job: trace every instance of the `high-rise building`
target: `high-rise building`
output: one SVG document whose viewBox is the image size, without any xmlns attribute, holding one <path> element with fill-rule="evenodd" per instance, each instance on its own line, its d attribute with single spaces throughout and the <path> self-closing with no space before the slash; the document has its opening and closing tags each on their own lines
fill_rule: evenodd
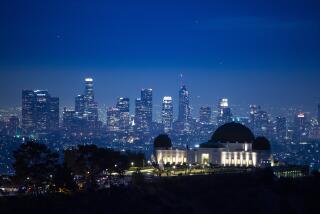
<svg viewBox="0 0 320 214">
<path fill-rule="evenodd" d="M 130 100 L 131 99 L 127 98 L 120 97 L 119 99 L 118 97 L 116 108 L 118 108 L 120 113 L 119 114 L 119 124 L 120 130 L 125 130 L 129 128 L 130 124 Z"/>
<path fill-rule="evenodd" d="M 269 139 L 270 129 L 270 125 L 269 116 L 267 112 L 262 110 L 258 110 L 258 112 L 256 114 L 255 119 L 254 130 L 254 134 L 257 136 L 261 136 L 268 137 Z"/>
<path fill-rule="evenodd" d="M 232 122 L 232 117 L 231 108 L 230 110 L 228 100 L 227 98 L 223 98 L 219 100 L 218 108 L 218 112 L 217 121 L 219 126 L 220 126 L 226 123 Z"/>
<path fill-rule="evenodd" d="M 153 107 L 152 99 L 153 101 L 152 94 L 152 89 L 142 89 L 141 92 L 141 98 L 145 111 L 145 116 L 146 122 L 149 128 L 150 126 L 151 128 L 152 118 L 152 105 Z"/>
<path fill-rule="evenodd" d="M 84 99 L 85 111 L 83 117 L 86 118 L 87 118 L 88 124 L 90 129 L 95 129 L 98 123 L 98 105 L 94 98 L 93 79 L 91 78 L 85 78 L 85 86 Z"/>
<path fill-rule="evenodd" d="M 141 98 L 136 98 L 135 103 L 135 116 L 134 121 L 136 130 L 141 131 L 146 129 L 147 127 L 145 116 L 145 110 Z"/>
<path fill-rule="evenodd" d="M 276 135 L 277 135 L 276 137 L 278 141 L 283 141 L 287 136 L 287 127 L 286 118 L 284 117 L 277 117 L 276 120 Z"/>
<path fill-rule="evenodd" d="M 212 111 L 211 107 L 207 106 L 202 106 L 201 108 L 200 106 L 199 117 L 199 121 L 200 123 L 209 124 L 211 121 Z"/>
<path fill-rule="evenodd" d="M 135 101 L 136 108 L 135 109 L 135 126 L 138 131 L 150 131 L 152 124 L 152 89 L 142 89 L 141 92 L 141 98 L 137 98 Z"/>
<path fill-rule="evenodd" d="M 63 118 L 62 123 L 63 121 L 63 127 L 67 130 L 74 131 L 75 118 L 76 112 L 74 110 L 70 110 L 65 107 L 63 111 Z"/>
<path fill-rule="evenodd" d="M 87 105 L 88 105 L 92 102 L 94 101 L 94 96 L 93 83 L 93 79 L 91 78 L 85 78 L 85 90 L 84 97 Z"/>
<path fill-rule="evenodd" d="M 52 131 L 58 130 L 59 128 L 59 98 L 57 97 L 51 97 L 50 101 L 49 114 L 49 129 Z"/>
<path fill-rule="evenodd" d="M 117 108 L 113 107 L 109 107 L 107 110 L 107 130 L 110 131 L 119 131 L 120 127 L 119 125 L 120 117 L 120 110 Z"/>
<path fill-rule="evenodd" d="M 55 97 L 51 97 L 47 90 L 34 90 L 36 91 L 28 90 L 22 90 L 22 126 L 24 130 L 28 133 L 36 132 L 39 133 L 45 133 L 59 129 L 59 98 Z"/>
<path fill-rule="evenodd" d="M 85 99 L 84 95 L 79 95 L 75 97 L 75 113 L 76 111 L 79 115 L 83 115 L 85 111 L 86 105 Z"/>
<path fill-rule="evenodd" d="M 165 96 L 163 99 L 162 108 L 162 123 L 164 127 L 164 131 L 167 132 L 171 131 L 172 130 L 173 118 L 173 108 L 172 97 L 169 96 Z"/>
<path fill-rule="evenodd" d="M 294 141 L 299 143 L 304 141 L 308 139 L 307 121 L 306 115 L 302 112 L 297 115 L 296 116 L 294 120 L 294 128 L 293 139 Z"/>
<path fill-rule="evenodd" d="M 28 133 L 34 131 L 36 127 L 35 109 L 36 99 L 36 94 L 31 90 L 23 90 L 22 93 L 22 129 Z"/>
<path fill-rule="evenodd" d="M 50 116 L 50 96 L 48 92 L 44 90 L 37 90 L 35 91 L 36 97 L 36 101 L 35 110 L 36 114 L 34 115 L 36 119 L 36 126 L 37 132 L 44 132 L 48 130 L 50 125 L 49 126 Z"/>
<path fill-rule="evenodd" d="M 190 112 L 191 114 L 190 107 L 190 97 L 189 92 L 184 84 L 180 89 L 179 92 L 179 106 L 178 121 L 182 123 L 187 123 L 189 122 L 191 117 Z"/>
</svg>

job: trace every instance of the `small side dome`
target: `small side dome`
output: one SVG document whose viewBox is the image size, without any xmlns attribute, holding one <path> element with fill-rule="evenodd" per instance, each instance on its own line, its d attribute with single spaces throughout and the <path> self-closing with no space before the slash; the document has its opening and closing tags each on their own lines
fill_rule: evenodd
<svg viewBox="0 0 320 214">
<path fill-rule="evenodd" d="M 253 150 L 270 150 L 271 148 L 270 143 L 268 139 L 264 137 L 257 137 L 254 141 L 252 147 Z"/>
<path fill-rule="evenodd" d="M 252 143 L 254 140 L 254 136 L 250 129 L 243 125 L 239 123 L 231 122 L 232 123 L 227 123 L 219 127 L 214 133 L 211 139 L 211 141 L 215 142 L 226 143 Z"/>
<path fill-rule="evenodd" d="M 168 135 L 165 134 L 161 134 L 155 138 L 154 141 L 154 148 L 161 148 L 168 149 L 172 147 L 172 143 L 171 140 Z"/>
</svg>

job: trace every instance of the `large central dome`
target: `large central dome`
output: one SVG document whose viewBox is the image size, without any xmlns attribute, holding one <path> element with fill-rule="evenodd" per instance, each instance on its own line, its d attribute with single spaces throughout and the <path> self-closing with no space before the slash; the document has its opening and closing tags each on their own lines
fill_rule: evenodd
<svg viewBox="0 0 320 214">
<path fill-rule="evenodd" d="M 253 134 L 250 130 L 250 129 L 243 125 L 239 123 L 231 122 L 232 123 L 227 123 L 221 126 L 216 130 L 211 139 L 212 142 L 229 143 L 251 143 L 253 142 L 255 138 Z"/>
</svg>

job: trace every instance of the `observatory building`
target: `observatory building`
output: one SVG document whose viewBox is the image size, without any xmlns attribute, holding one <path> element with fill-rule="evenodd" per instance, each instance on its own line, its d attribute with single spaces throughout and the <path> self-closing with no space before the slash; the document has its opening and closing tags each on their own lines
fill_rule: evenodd
<svg viewBox="0 0 320 214">
<path fill-rule="evenodd" d="M 249 128 L 239 123 L 231 122 L 232 123 L 227 123 L 219 127 L 214 133 L 211 139 L 207 142 L 200 144 L 199 148 L 193 150 L 185 149 L 176 149 L 172 148 L 172 144 L 170 138 L 166 135 L 159 135 L 154 142 L 155 161 L 159 164 L 181 164 L 185 163 L 192 164 L 201 164 L 205 165 L 210 164 L 220 166 L 256 167 L 263 167 L 271 165 L 271 154 L 270 152 L 271 148 L 270 143 L 265 137 L 255 137 Z"/>
</svg>

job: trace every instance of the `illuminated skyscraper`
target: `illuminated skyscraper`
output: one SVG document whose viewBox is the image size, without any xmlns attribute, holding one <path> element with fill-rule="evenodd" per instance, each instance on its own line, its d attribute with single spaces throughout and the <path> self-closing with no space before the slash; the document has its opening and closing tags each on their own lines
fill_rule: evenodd
<svg viewBox="0 0 320 214">
<path fill-rule="evenodd" d="M 190 120 L 190 97 L 189 92 L 184 84 L 180 89 L 179 92 L 179 108 L 178 121 L 182 123 L 188 123 Z"/>
<path fill-rule="evenodd" d="M 85 81 L 85 85 L 84 100 L 85 108 L 84 117 L 86 117 L 88 121 L 89 128 L 96 128 L 98 120 L 98 107 L 97 103 L 94 99 L 93 80 L 92 78 L 86 78 Z"/>
<path fill-rule="evenodd" d="M 166 96 L 163 98 L 162 109 L 162 123 L 164 127 L 165 132 L 168 132 L 172 130 L 173 116 L 173 108 L 172 97 L 168 96 Z"/>
<path fill-rule="evenodd" d="M 126 130 L 130 125 L 130 114 L 129 109 L 130 111 L 129 105 L 130 101 L 129 98 L 125 98 L 121 97 L 122 98 L 118 98 L 116 108 L 120 109 L 119 110 L 119 124 L 120 130 Z"/>
<path fill-rule="evenodd" d="M 149 128 L 150 126 L 151 128 L 152 118 L 152 89 L 142 89 L 141 92 L 141 100 L 143 104 L 145 111 L 145 116 L 146 122 Z"/>
<path fill-rule="evenodd" d="M 39 133 L 47 133 L 51 131 L 57 130 L 59 127 L 59 98 L 55 97 L 51 97 L 47 90 L 34 90 L 36 91 L 28 90 L 23 90 L 22 95 L 22 126 L 24 130 L 28 133 L 36 132 Z"/>
<path fill-rule="evenodd" d="M 84 114 L 86 105 L 84 95 L 79 95 L 75 97 L 75 113 L 76 111 L 79 115 L 83 115 Z"/>
<path fill-rule="evenodd" d="M 49 128 L 51 131 L 55 131 L 59 129 L 59 98 L 57 97 L 51 97 L 50 101 L 49 114 Z"/>
<path fill-rule="evenodd" d="M 255 117 L 254 132 L 254 133 L 256 136 L 260 136 L 269 137 L 269 135 L 271 130 L 270 125 L 269 116 L 267 112 L 262 110 L 258 110 Z"/>
<path fill-rule="evenodd" d="M 31 90 L 23 90 L 22 93 L 22 129 L 28 133 L 34 131 L 36 127 L 35 109 L 36 101 L 36 94 Z"/>
<path fill-rule="evenodd" d="M 299 143 L 307 140 L 308 136 L 307 123 L 307 119 L 305 114 L 301 112 L 302 113 L 297 114 L 294 120 L 294 128 L 293 139 L 294 141 Z"/>
<path fill-rule="evenodd" d="M 202 106 L 201 108 L 200 106 L 199 117 L 199 121 L 200 123 L 204 123 L 207 124 L 211 122 L 211 119 L 212 111 L 211 107 L 207 106 L 206 107 Z"/>
<path fill-rule="evenodd" d="M 134 119 L 136 130 L 141 131 L 145 129 L 147 125 L 146 126 L 145 119 L 145 113 L 143 104 L 141 98 L 136 98 L 135 103 L 135 117 Z"/>
<path fill-rule="evenodd" d="M 119 109 L 114 107 L 111 107 L 107 109 L 107 130 L 110 131 L 119 131 L 120 127 L 119 125 L 120 111 Z"/>
<path fill-rule="evenodd" d="M 218 112 L 217 121 L 219 126 L 220 126 L 226 123 L 232 122 L 232 117 L 231 108 L 230 110 L 228 100 L 227 98 L 223 98 L 219 100 L 218 108 Z"/>
<path fill-rule="evenodd" d="M 85 90 L 84 97 L 87 103 L 90 103 L 94 101 L 94 96 L 93 83 L 93 79 L 91 78 L 85 78 Z"/>
<path fill-rule="evenodd" d="M 150 131 L 150 130 L 152 123 L 152 89 L 142 89 L 141 92 L 141 98 L 137 98 L 135 101 L 136 108 L 135 109 L 135 126 L 138 131 Z"/>
</svg>

